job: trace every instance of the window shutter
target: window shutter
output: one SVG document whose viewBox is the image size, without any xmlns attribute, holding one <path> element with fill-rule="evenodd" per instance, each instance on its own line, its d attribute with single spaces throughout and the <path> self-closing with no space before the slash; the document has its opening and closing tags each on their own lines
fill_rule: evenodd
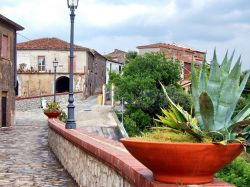
<svg viewBox="0 0 250 187">
<path fill-rule="evenodd" d="M 7 35 L 2 35 L 2 43 L 1 41 L 2 45 L 1 52 L 2 57 L 7 58 L 5 59 L 9 58 L 9 49 L 10 51 L 9 46 L 10 48 L 9 43 L 9 36 Z"/>
</svg>

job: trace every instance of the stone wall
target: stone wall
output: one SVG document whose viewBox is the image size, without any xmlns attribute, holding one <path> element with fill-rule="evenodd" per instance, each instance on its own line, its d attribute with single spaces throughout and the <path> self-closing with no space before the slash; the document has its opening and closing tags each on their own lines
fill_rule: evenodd
<svg viewBox="0 0 250 187">
<path fill-rule="evenodd" d="M 14 121 L 15 111 L 15 84 L 14 86 L 15 78 L 15 58 L 16 32 L 12 25 L 6 24 L 1 18 L 0 23 L 0 128 L 3 126 L 9 126 L 13 125 Z M 2 39 L 3 35 L 8 37 L 7 48 L 7 57 L 4 57 L 1 51 Z M 6 100 L 6 108 L 4 107 L 6 111 L 2 111 L 2 99 Z M 6 113 L 6 119 L 2 119 L 2 113 Z"/>
<path fill-rule="evenodd" d="M 115 187 L 130 187 L 131 185 L 120 175 L 110 167 L 105 164 L 89 154 L 80 149 L 70 142 L 50 129 L 49 130 L 49 144 L 52 149 L 60 161 L 80 186 L 92 187 L 103 186 L 109 185 Z"/>
<path fill-rule="evenodd" d="M 49 94 L 53 94 L 54 92 L 54 82 L 55 84 L 54 77 L 54 73 L 52 72 L 46 72 L 42 73 L 38 72 L 18 72 L 17 77 L 18 89 L 18 93 L 17 91 L 19 97 L 30 97 L 44 95 Z M 74 86 L 74 91 L 82 91 L 83 93 L 84 88 L 83 86 L 85 82 L 85 74 L 75 73 L 73 77 L 74 78 L 73 82 Z M 68 73 L 57 73 L 56 76 L 56 81 L 63 77 L 69 77 Z"/>
<path fill-rule="evenodd" d="M 80 186 L 95 187 L 130 187 L 134 186 L 139 187 L 178 187 L 178 184 L 168 184 L 159 182 L 154 180 L 152 172 L 129 154 L 122 144 L 119 142 L 104 138 L 95 134 L 88 133 L 80 129 L 65 129 L 64 124 L 56 119 L 49 119 L 49 133 L 48 137 L 49 145 L 54 153 L 61 163 L 67 170 Z M 197 186 L 202 187 L 207 187 L 211 186 L 218 187 L 232 187 L 234 186 L 215 179 L 212 183 L 201 185 L 185 185 L 185 187 Z"/>
<path fill-rule="evenodd" d="M 29 97 L 21 98 L 17 98 L 16 101 L 16 110 L 19 111 L 25 111 L 34 109 L 41 108 L 41 98 L 45 98 L 47 101 L 48 102 L 53 101 L 54 97 L 53 95 L 45 95 L 43 96 Z M 68 93 L 63 93 L 65 94 L 57 94 L 56 96 L 56 100 L 57 102 L 66 103 L 68 102 Z M 79 93 L 74 93 L 74 96 L 75 102 L 82 101 L 83 99 L 83 93 L 81 92 L 77 92 Z"/>
</svg>

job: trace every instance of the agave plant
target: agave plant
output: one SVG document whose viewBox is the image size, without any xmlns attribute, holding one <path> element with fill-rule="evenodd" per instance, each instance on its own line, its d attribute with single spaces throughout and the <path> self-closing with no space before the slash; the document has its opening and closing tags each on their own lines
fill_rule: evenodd
<svg viewBox="0 0 250 187">
<path fill-rule="evenodd" d="M 228 54 L 227 52 L 221 65 L 218 64 L 217 60 L 216 51 L 214 51 L 214 56 L 210 68 L 210 74 L 208 79 L 206 72 L 206 61 L 204 60 L 202 64 L 202 68 L 198 77 L 193 64 L 192 66 L 192 93 L 194 101 L 195 115 L 195 119 L 180 106 L 175 104 L 169 97 L 163 85 L 161 85 L 165 95 L 170 105 L 170 109 L 168 110 L 162 109 L 163 116 L 158 116 L 159 120 L 156 120 L 164 124 L 168 127 L 187 132 L 199 141 L 201 141 L 206 137 L 211 137 L 214 142 L 225 144 L 234 141 L 239 141 L 244 143 L 244 145 L 250 145 L 250 102 L 234 117 L 232 117 L 238 101 L 249 77 L 250 73 L 249 71 L 240 83 L 241 65 L 240 56 L 232 69 L 231 68 L 234 52 L 228 60 Z"/>
<path fill-rule="evenodd" d="M 210 67 L 210 74 L 208 78 L 205 69 L 205 60 L 203 61 L 201 73 L 197 77 L 196 71 L 193 64 L 192 67 L 192 93 L 194 100 L 195 115 L 198 121 L 199 127 L 203 131 L 208 135 L 214 138 L 215 141 L 221 141 L 225 143 L 237 140 L 241 141 L 248 140 L 244 142 L 250 144 L 250 102 L 234 117 L 232 117 L 237 104 L 243 90 L 246 84 L 250 74 L 250 71 L 246 74 L 240 83 L 241 67 L 241 60 L 240 56 L 232 69 L 231 70 L 232 59 L 233 61 L 234 52 L 228 60 L 228 52 L 227 52 L 221 65 L 218 64 L 217 58 L 216 51 L 214 51 L 214 55 Z"/>
<path fill-rule="evenodd" d="M 200 128 L 199 129 L 197 118 L 192 116 L 192 109 L 190 114 L 186 111 L 179 105 L 174 103 L 170 98 L 164 86 L 160 83 L 167 100 L 169 103 L 170 107 L 169 109 L 165 109 L 161 108 L 163 115 L 164 116 L 156 115 L 159 119 L 154 119 L 157 121 L 161 123 L 165 126 L 169 128 L 175 129 L 175 132 L 186 132 L 191 135 L 199 142 L 201 142 L 204 136 L 204 135 Z"/>
</svg>

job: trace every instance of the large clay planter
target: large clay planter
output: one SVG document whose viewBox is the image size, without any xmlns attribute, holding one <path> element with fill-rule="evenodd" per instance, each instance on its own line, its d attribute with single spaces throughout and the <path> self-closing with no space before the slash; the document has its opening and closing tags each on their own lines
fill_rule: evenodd
<svg viewBox="0 0 250 187">
<path fill-rule="evenodd" d="M 49 118 L 58 118 L 56 117 L 60 116 L 61 112 L 44 112 L 45 115 Z"/>
<path fill-rule="evenodd" d="M 162 182 L 182 184 L 195 184 L 208 183 L 212 181 L 214 177 L 214 173 L 216 172 L 224 166 L 229 163 L 239 155 L 243 149 L 242 145 L 239 143 L 234 143 L 226 145 L 222 145 L 205 143 L 171 143 L 149 142 L 131 139 L 121 139 L 121 141 L 130 153 L 139 161 L 152 171 L 155 179 Z"/>
</svg>

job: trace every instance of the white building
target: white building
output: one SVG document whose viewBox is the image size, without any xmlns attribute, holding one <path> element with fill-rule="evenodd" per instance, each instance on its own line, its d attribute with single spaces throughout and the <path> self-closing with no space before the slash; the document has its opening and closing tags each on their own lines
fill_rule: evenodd
<svg viewBox="0 0 250 187">
<path fill-rule="evenodd" d="M 68 42 L 55 38 L 42 38 L 17 44 L 17 63 L 19 91 L 19 96 L 33 96 L 47 94 L 52 94 L 54 91 L 54 79 L 53 81 L 54 71 L 53 62 L 56 58 L 58 62 L 56 82 L 56 92 L 60 93 L 63 92 L 67 92 L 69 89 L 70 46 Z M 74 73 L 74 91 L 82 91 L 88 96 L 100 92 L 102 86 L 105 82 L 106 68 L 106 58 L 104 57 L 94 50 L 80 46 L 74 44 L 74 61 L 73 65 Z"/>
<path fill-rule="evenodd" d="M 122 69 L 124 65 L 122 62 L 120 62 L 113 60 L 107 60 L 106 63 L 106 84 L 108 84 L 109 80 L 109 76 L 110 72 L 121 73 Z"/>
</svg>

